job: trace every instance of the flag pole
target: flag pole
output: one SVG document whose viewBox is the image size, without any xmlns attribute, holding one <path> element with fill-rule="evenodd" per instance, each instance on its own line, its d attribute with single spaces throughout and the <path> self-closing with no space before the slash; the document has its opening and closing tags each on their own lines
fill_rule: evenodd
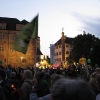
<svg viewBox="0 0 100 100">
<path fill-rule="evenodd" d="M 35 39 L 35 58 L 34 71 L 34 78 L 36 74 L 36 68 L 37 56 L 37 39 Z"/>
</svg>

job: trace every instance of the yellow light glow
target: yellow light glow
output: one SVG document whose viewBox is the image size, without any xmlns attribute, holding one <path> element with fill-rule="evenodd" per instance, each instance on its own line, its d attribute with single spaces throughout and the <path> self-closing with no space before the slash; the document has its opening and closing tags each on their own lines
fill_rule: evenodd
<svg viewBox="0 0 100 100">
<path fill-rule="evenodd" d="M 44 55 L 41 55 L 41 59 L 45 58 L 44 57 Z"/>
</svg>

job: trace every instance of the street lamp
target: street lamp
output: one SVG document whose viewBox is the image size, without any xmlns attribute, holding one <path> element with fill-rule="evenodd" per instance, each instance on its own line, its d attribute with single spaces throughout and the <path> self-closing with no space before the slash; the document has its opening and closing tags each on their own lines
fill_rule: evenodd
<svg viewBox="0 0 100 100">
<path fill-rule="evenodd" d="M 40 65 L 39 63 L 36 63 L 36 64 L 37 69 Z"/>
<path fill-rule="evenodd" d="M 43 60 L 44 59 L 44 55 L 41 55 L 41 59 Z"/>
<path fill-rule="evenodd" d="M 23 57 L 19 57 L 21 58 L 21 63 L 23 58 Z"/>
</svg>

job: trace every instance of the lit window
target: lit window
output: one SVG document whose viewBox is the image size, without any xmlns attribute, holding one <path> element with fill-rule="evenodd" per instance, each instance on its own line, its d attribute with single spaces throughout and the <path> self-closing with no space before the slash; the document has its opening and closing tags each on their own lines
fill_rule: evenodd
<svg viewBox="0 0 100 100">
<path fill-rule="evenodd" d="M 0 47 L 0 51 L 4 51 L 4 47 Z"/>
<path fill-rule="evenodd" d="M 10 48 L 10 52 L 13 52 L 13 50 L 11 46 Z"/>
</svg>

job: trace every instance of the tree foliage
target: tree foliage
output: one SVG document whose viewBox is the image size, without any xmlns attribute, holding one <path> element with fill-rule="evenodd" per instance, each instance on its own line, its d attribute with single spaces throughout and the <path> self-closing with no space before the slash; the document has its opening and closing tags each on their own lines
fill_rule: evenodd
<svg viewBox="0 0 100 100">
<path fill-rule="evenodd" d="M 89 34 L 81 34 L 76 36 L 73 42 L 73 48 L 70 55 L 70 58 L 77 62 L 79 62 L 79 60 L 82 56 L 83 54 L 86 59 L 90 58 L 92 62 L 93 65 L 97 63 L 98 64 L 100 65 L 100 39 L 91 34 L 87 33 Z"/>
</svg>

